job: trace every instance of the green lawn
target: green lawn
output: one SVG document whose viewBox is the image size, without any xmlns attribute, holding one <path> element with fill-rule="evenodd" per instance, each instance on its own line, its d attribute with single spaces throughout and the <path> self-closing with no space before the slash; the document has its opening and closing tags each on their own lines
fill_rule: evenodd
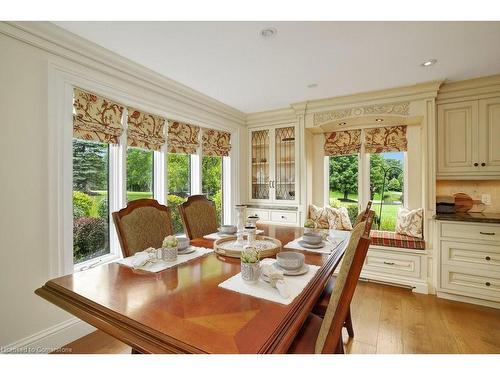
<svg viewBox="0 0 500 375">
<path fill-rule="evenodd" d="M 98 206 L 101 201 L 107 196 L 107 191 L 94 191 L 92 192 L 97 194 L 96 195 L 92 195 L 90 196 L 94 202 L 94 203 L 90 212 L 92 217 L 98 217 Z M 152 198 L 152 193 L 150 192 L 127 192 L 127 201 L 131 201 L 143 198 Z"/>
<path fill-rule="evenodd" d="M 403 192 L 389 191 L 384 194 L 385 196 L 384 202 L 396 202 L 400 201 L 400 198 Z M 330 198 L 335 198 L 341 200 L 344 198 L 344 194 L 342 192 L 338 191 L 330 191 Z M 358 201 L 358 194 L 356 193 L 349 193 L 348 196 L 349 201 L 356 202 Z M 375 193 L 374 196 L 374 201 L 380 201 L 380 193 Z"/>
</svg>

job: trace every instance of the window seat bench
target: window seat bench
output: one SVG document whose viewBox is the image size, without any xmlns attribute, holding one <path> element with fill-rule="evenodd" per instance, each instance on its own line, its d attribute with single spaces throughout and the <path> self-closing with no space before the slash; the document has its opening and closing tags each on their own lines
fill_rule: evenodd
<svg viewBox="0 0 500 375">
<path fill-rule="evenodd" d="M 372 230 L 370 234 L 371 241 L 371 245 L 400 248 L 419 250 L 425 250 L 425 240 L 420 238 L 403 235 L 395 232 L 389 231 Z"/>
</svg>

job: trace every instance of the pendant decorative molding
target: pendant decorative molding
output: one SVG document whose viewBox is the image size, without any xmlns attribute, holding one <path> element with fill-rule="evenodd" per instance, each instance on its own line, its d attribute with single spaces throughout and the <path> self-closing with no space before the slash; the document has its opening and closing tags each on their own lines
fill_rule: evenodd
<svg viewBox="0 0 500 375">
<path fill-rule="evenodd" d="M 351 108 L 314 113 L 314 121 L 313 123 L 315 127 L 333 121 L 354 117 L 374 115 L 396 115 L 409 116 L 409 110 L 410 102 L 399 102 L 397 103 L 379 104 L 355 107 Z"/>
</svg>

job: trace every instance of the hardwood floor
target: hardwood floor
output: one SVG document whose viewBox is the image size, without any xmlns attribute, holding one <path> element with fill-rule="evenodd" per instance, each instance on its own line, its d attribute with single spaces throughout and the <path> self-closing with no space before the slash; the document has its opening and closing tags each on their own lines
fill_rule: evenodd
<svg viewBox="0 0 500 375">
<path fill-rule="evenodd" d="M 417 294 L 406 289 L 369 282 L 360 282 L 356 290 L 351 307 L 355 336 L 351 339 L 343 332 L 346 353 L 381 353 L 385 354 L 416 353 L 500 353 L 500 310 L 469 304 L 441 299 L 434 296 Z M 72 353 L 130 353 L 131 348 L 101 331 L 97 331 L 65 346 Z"/>
</svg>

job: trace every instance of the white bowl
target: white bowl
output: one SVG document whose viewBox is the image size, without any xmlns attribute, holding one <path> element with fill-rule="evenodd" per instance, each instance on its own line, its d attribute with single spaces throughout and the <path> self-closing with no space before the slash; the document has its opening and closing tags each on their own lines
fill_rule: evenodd
<svg viewBox="0 0 500 375">
<path fill-rule="evenodd" d="M 281 252 L 276 255 L 277 262 L 279 266 L 287 270 L 292 270 L 301 268 L 304 264 L 305 257 L 304 254 L 295 252 Z"/>
<path fill-rule="evenodd" d="M 221 225 L 221 227 L 219 229 L 221 233 L 228 234 L 233 234 L 237 232 L 237 227 L 234 225 Z"/>
<path fill-rule="evenodd" d="M 189 239 L 184 237 L 177 237 L 178 245 L 178 250 L 181 251 L 189 247 L 190 243 Z"/>
<path fill-rule="evenodd" d="M 317 233 L 311 233 L 313 232 L 309 233 L 304 233 L 302 236 L 303 241 L 307 243 L 308 244 L 314 245 L 318 245 L 322 243 L 323 237 L 321 234 Z"/>
</svg>

